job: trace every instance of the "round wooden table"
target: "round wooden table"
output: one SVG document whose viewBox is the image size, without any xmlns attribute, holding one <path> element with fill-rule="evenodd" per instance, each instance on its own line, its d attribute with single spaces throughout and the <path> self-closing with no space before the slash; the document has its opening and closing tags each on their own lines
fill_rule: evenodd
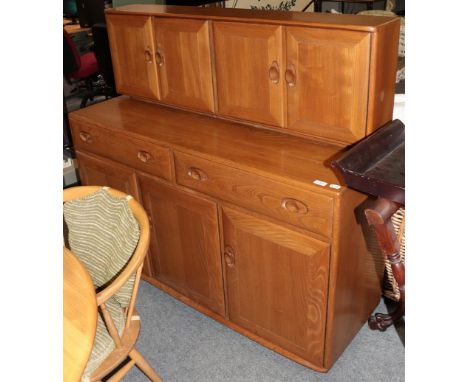
<svg viewBox="0 0 468 382">
<path fill-rule="evenodd" d="M 97 319 L 97 310 L 96 295 L 93 283 L 89 274 L 84 266 L 73 253 L 64 247 L 63 252 L 63 380 L 66 382 L 75 382 L 80 380 L 85 367 L 90 356 L 96 331 Z"/>
</svg>

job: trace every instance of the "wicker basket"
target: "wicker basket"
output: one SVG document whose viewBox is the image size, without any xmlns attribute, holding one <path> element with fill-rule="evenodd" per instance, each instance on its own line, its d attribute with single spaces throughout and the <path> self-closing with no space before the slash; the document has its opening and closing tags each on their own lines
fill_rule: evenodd
<svg viewBox="0 0 468 382">
<path fill-rule="evenodd" d="M 397 237 L 400 244 L 400 252 L 401 260 L 404 265 L 405 261 L 405 210 L 403 206 L 393 215 L 391 219 L 394 226 Z M 393 275 L 390 262 L 387 259 L 385 262 L 385 274 L 384 279 L 383 292 L 384 296 L 396 301 L 400 301 L 400 294 L 397 283 Z"/>
</svg>

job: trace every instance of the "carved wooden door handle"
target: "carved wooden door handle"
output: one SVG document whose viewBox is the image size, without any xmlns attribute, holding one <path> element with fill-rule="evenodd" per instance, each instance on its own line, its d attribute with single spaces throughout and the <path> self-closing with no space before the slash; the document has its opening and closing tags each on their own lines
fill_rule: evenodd
<svg viewBox="0 0 468 382">
<path fill-rule="evenodd" d="M 92 139 L 91 135 L 88 133 L 84 132 L 80 132 L 79 135 L 81 140 L 86 143 L 91 143 Z"/>
<path fill-rule="evenodd" d="M 145 61 L 148 63 L 152 63 L 153 55 L 151 49 L 148 47 L 147 47 L 144 52 L 145 56 Z"/>
<path fill-rule="evenodd" d="M 277 61 L 273 61 L 269 69 L 269 73 L 268 71 L 270 81 L 275 84 L 277 84 L 279 83 L 280 75 L 279 65 Z"/>
<path fill-rule="evenodd" d="M 294 213 L 299 213 L 303 214 L 307 213 L 308 210 L 307 205 L 300 201 L 292 198 L 283 198 L 281 202 L 281 206 L 288 211 Z"/>
<path fill-rule="evenodd" d="M 194 167 L 189 167 L 187 172 L 188 176 L 189 176 L 196 180 L 200 181 L 204 181 L 208 179 L 208 177 L 205 172 L 198 168 Z"/>
<path fill-rule="evenodd" d="M 151 154 L 145 151 L 141 150 L 139 152 L 138 150 L 137 156 L 139 160 L 145 163 L 148 163 L 152 158 Z"/>
<path fill-rule="evenodd" d="M 235 264 L 235 253 L 233 249 L 231 247 L 227 246 L 226 246 L 224 250 L 224 256 L 226 264 L 229 267 L 233 267 Z"/>
<path fill-rule="evenodd" d="M 295 86 L 296 82 L 296 73 L 294 65 L 290 64 L 292 65 L 288 65 L 288 67 L 285 73 L 285 80 L 289 87 Z"/>
<path fill-rule="evenodd" d="M 164 57 L 160 50 L 157 50 L 156 53 L 156 62 L 158 66 L 162 67 L 164 64 Z"/>
</svg>

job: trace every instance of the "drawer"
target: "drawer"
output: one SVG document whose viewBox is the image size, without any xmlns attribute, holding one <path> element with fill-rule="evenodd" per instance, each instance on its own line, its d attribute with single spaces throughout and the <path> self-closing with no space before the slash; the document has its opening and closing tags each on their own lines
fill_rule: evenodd
<svg viewBox="0 0 468 382">
<path fill-rule="evenodd" d="M 333 202 L 332 198 L 290 186 L 246 172 L 190 155 L 175 152 L 176 176 L 177 183 L 240 206 L 245 207 L 299 227 L 307 229 L 327 237 L 331 237 L 332 227 Z"/>
<path fill-rule="evenodd" d="M 85 125 L 80 123 L 72 122 L 72 130 L 74 142 L 74 146 L 79 150 L 90 152 L 109 158 L 145 172 L 166 179 L 171 180 L 171 153 L 169 149 L 143 140 L 125 135 L 115 131 L 104 129 L 94 126 Z"/>
</svg>

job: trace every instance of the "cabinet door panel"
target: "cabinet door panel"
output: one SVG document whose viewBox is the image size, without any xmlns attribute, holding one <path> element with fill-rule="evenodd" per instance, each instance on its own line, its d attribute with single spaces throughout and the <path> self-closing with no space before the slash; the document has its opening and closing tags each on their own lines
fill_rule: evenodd
<svg viewBox="0 0 468 382">
<path fill-rule="evenodd" d="M 247 214 L 223 207 L 222 217 L 225 265 L 228 294 L 228 308 L 230 320 L 248 329 L 315 364 L 321 364 L 323 360 L 328 280 L 329 245 L 283 227 Z"/>
<path fill-rule="evenodd" d="M 81 153 L 77 152 L 77 157 L 79 165 L 79 170 L 81 182 L 84 185 L 88 185 L 107 186 L 131 195 L 136 198 L 138 198 L 137 184 L 136 175 L 134 170 L 108 160 L 100 159 Z"/>
<path fill-rule="evenodd" d="M 287 41 L 287 65 L 285 79 L 288 84 L 288 98 L 287 109 L 288 118 L 287 127 L 304 133 L 323 137 L 344 142 L 353 142 L 365 136 L 365 131 L 367 114 L 370 47 L 370 34 L 362 32 L 342 31 L 310 28 L 288 27 L 286 31 Z"/>
<path fill-rule="evenodd" d="M 132 169 L 109 160 L 95 157 L 78 152 L 76 154 L 78 159 L 80 176 L 82 185 L 107 186 L 126 193 L 133 196 L 135 199 L 139 200 L 136 172 Z M 152 266 L 149 252 L 144 261 L 143 273 L 152 277 Z"/>
<path fill-rule="evenodd" d="M 152 221 L 152 239 L 150 244 L 154 274 L 157 279 L 197 302 L 224 316 L 225 314 L 217 212 L 216 203 L 201 197 L 186 192 L 171 186 L 166 185 L 148 177 L 140 175 L 140 185 L 143 204 Z"/>
<path fill-rule="evenodd" d="M 210 54 L 209 27 L 208 21 L 153 18 L 156 46 L 156 59 L 160 81 L 162 101 L 205 111 L 214 111 L 214 104 L 212 74 L 212 64 Z"/>
<path fill-rule="evenodd" d="M 114 15 L 107 15 L 107 22 L 110 46 L 117 89 L 119 93 L 144 97 L 155 99 L 159 99 L 159 91 L 156 66 L 154 54 L 151 18 L 146 16 Z"/>
<path fill-rule="evenodd" d="M 283 84 L 281 80 L 281 73 L 283 69 L 282 56 L 282 27 L 278 26 L 235 23 L 213 22 L 216 63 L 216 69 L 219 113 L 229 116 L 283 127 Z"/>
</svg>

